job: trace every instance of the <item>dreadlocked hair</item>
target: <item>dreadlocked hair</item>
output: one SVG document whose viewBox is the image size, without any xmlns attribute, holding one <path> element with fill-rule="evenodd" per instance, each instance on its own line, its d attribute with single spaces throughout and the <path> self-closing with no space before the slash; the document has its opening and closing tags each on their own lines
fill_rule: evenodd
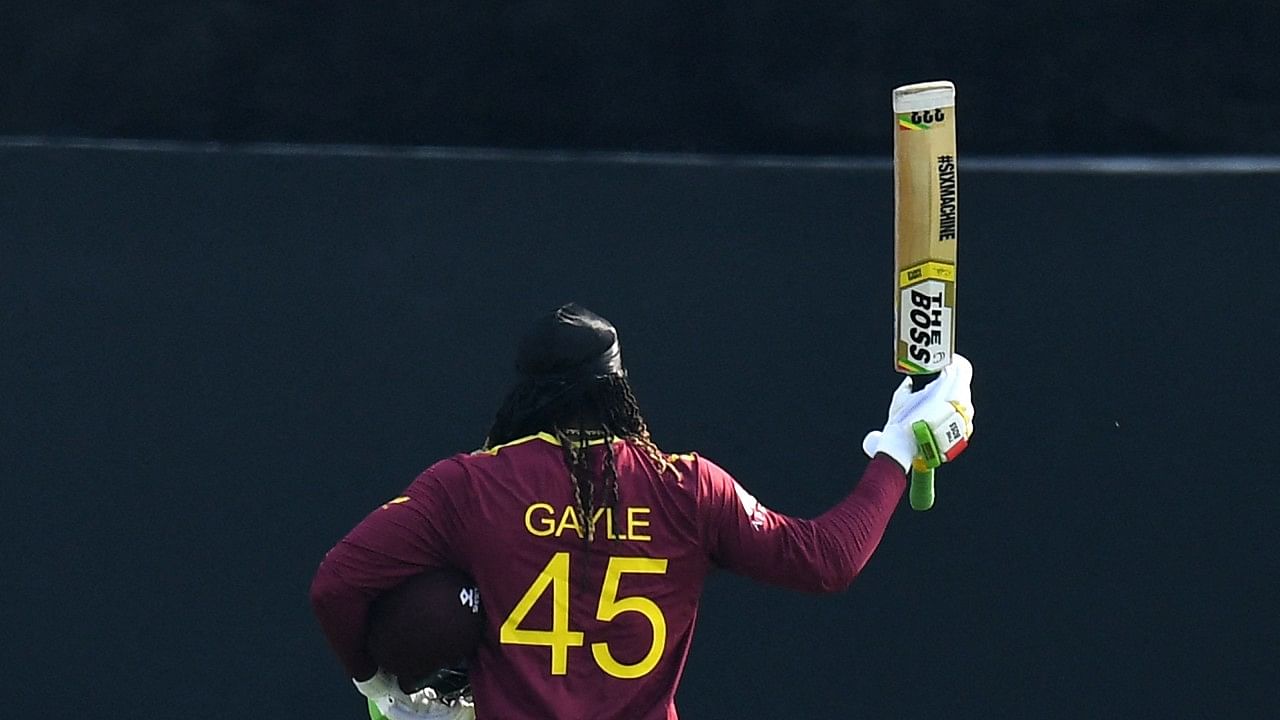
<svg viewBox="0 0 1280 720">
<path fill-rule="evenodd" d="M 584 539 L 589 545 L 594 539 L 593 517 L 597 509 L 604 507 L 616 509 L 621 507 L 615 454 L 608 437 L 618 437 L 639 447 L 659 474 L 674 470 L 667 455 L 660 450 L 653 440 L 632 389 L 624 375 L 614 374 L 596 380 L 578 393 L 568 393 L 544 407 L 529 407 L 539 397 L 535 383 L 527 379 L 518 384 L 506 397 L 496 415 L 485 443 L 486 449 L 542 431 L 550 431 L 560 444 L 573 486 L 575 502 L 581 523 L 584 527 Z M 604 490 L 602 502 L 597 506 L 595 495 L 595 482 L 589 457 L 590 443 L 596 439 L 605 439 L 601 478 Z"/>
<path fill-rule="evenodd" d="M 487 450 L 515 439 L 536 433 L 541 427 L 541 416 L 546 414 L 545 410 L 531 412 L 529 406 L 537 402 L 537 393 L 535 384 L 527 379 L 518 383 L 504 398 L 496 414 L 493 422 L 487 434 L 483 449 Z"/>
<path fill-rule="evenodd" d="M 667 455 L 661 451 L 652 439 L 649 429 L 640 411 L 638 403 L 631 387 L 625 376 L 619 375 L 611 375 L 596 384 L 594 388 L 597 402 L 596 407 L 601 416 L 607 431 L 639 446 L 643 451 L 660 475 L 668 470 L 675 471 Z M 606 456 L 607 462 L 612 460 L 611 453 Z"/>
<path fill-rule="evenodd" d="M 589 448 L 590 436 L 578 427 L 571 437 L 564 429 L 556 426 L 552 431 L 560 444 L 573 485 L 575 504 L 580 517 L 579 523 L 584 526 L 584 539 L 589 545 L 594 539 L 594 524 L 591 519 L 595 511 L 594 485 L 589 460 Z M 612 455 L 611 448 L 606 453 Z"/>
</svg>

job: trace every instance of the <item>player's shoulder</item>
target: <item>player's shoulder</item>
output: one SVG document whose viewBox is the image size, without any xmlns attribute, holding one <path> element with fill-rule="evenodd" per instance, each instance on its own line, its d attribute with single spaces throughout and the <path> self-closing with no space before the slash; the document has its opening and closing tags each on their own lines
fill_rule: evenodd
<svg viewBox="0 0 1280 720">
<path fill-rule="evenodd" d="M 466 467 L 461 461 L 463 454 L 458 454 L 438 460 L 419 473 L 414 479 L 411 485 L 411 489 L 418 489 L 449 488 L 466 482 L 469 475 Z"/>
<path fill-rule="evenodd" d="M 667 453 L 668 462 L 678 469 L 694 472 L 705 472 L 723 473 L 724 471 L 716 462 L 699 452 L 693 451 L 682 453 Z"/>
<path fill-rule="evenodd" d="M 510 475 L 514 466 L 527 470 L 560 461 L 559 449 L 554 436 L 541 432 L 535 434 L 514 439 L 508 442 L 456 454 L 437 464 L 445 466 L 441 471 L 461 474 L 475 480 L 482 480 L 495 475 Z"/>
<path fill-rule="evenodd" d="M 710 458 L 700 454 L 690 454 L 690 459 L 688 467 L 688 477 L 693 478 L 696 493 L 700 496 L 725 494 L 730 489 L 739 487 L 739 483 L 732 474 Z"/>
<path fill-rule="evenodd" d="M 690 451 L 681 453 L 664 453 L 667 462 L 676 475 L 682 480 L 692 480 L 694 486 L 702 485 L 723 478 L 733 479 L 719 464 L 699 452 Z"/>
<path fill-rule="evenodd" d="M 691 476 L 695 474 L 700 464 L 708 461 L 698 453 L 693 451 L 676 453 L 664 452 L 663 455 L 670 466 L 682 477 Z"/>
<path fill-rule="evenodd" d="M 547 445 L 558 446 L 558 441 L 550 434 L 543 431 L 514 439 L 504 443 L 484 447 L 470 452 L 458 454 L 451 458 L 464 465 L 471 464 L 483 464 L 491 461 L 496 458 L 503 458 L 543 450 Z"/>
</svg>

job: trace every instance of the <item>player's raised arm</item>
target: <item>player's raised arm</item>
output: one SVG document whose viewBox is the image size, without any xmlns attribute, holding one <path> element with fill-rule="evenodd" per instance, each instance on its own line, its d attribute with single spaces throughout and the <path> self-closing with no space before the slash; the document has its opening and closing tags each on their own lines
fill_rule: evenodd
<svg viewBox="0 0 1280 720">
<path fill-rule="evenodd" d="M 728 473 L 702 457 L 698 461 L 700 516 L 709 553 L 715 564 L 760 581 L 809 592 L 837 592 L 850 585 L 880 541 L 889 518 L 906 488 L 906 472 L 891 459 L 883 456 L 871 461 L 857 486 L 842 502 L 816 519 L 804 519 L 777 513 L 763 506 Z"/>
<path fill-rule="evenodd" d="M 776 513 L 763 506 L 726 472 L 706 459 L 698 459 L 699 511 L 704 540 L 712 560 L 723 567 L 765 582 L 811 592 L 834 592 L 846 588 L 863 568 L 880 541 L 889 520 L 906 487 L 906 471 L 919 451 L 911 428 L 915 422 L 925 421 L 948 461 L 960 453 L 972 431 L 973 411 L 968 388 L 972 370 L 967 360 L 956 355 L 956 364 L 944 371 L 939 381 L 914 394 L 908 385 L 895 394 L 885 429 L 869 434 L 863 448 L 873 457 L 856 486 L 841 502 L 812 521 Z"/>
</svg>

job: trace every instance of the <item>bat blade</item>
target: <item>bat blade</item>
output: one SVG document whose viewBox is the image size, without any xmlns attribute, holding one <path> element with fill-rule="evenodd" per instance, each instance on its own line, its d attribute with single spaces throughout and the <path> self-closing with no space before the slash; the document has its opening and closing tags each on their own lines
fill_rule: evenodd
<svg viewBox="0 0 1280 720">
<path fill-rule="evenodd" d="M 893 92 L 894 130 L 895 242 L 895 370 L 913 377 L 913 387 L 918 390 L 932 380 L 951 360 L 954 350 L 956 251 L 958 236 L 958 196 L 955 127 L 955 87 L 950 81 L 934 81 L 897 87 Z M 918 458 L 913 471 L 910 499 L 914 509 L 923 510 L 932 506 L 934 497 L 932 471 Z"/>
</svg>

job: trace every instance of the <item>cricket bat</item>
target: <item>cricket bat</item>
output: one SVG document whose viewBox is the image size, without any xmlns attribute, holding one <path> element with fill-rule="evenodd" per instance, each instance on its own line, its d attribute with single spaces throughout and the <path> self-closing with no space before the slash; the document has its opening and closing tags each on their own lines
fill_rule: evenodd
<svg viewBox="0 0 1280 720">
<path fill-rule="evenodd" d="M 895 215 L 895 370 L 911 376 L 915 391 L 925 386 L 951 361 L 954 350 L 954 324 L 957 234 L 957 175 L 955 127 L 955 87 L 950 81 L 933 81 L 897 87 L 893 92 Z M 914 459 L 909 495 L 914 510 L 927 510 L 934 504 L 934 470 L 940 458 L 926 456 L 934 446 L 927 426 L 922 421 L 913 427 L 924 454 Z"/>
</svg>

